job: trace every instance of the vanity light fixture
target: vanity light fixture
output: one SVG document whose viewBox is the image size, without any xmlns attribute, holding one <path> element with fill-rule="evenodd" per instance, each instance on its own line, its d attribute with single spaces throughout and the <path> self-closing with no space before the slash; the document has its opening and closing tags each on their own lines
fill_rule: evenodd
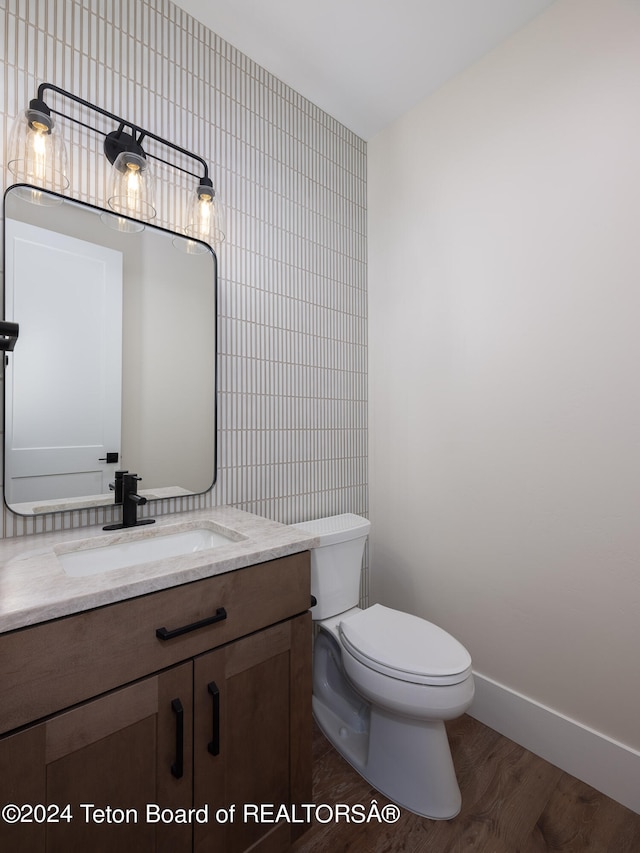
<svg viewBox="0 0 640 853">
<path fill-rule="evenodd" d="M 216 243 L 224 241 L 225 237 L 224 212 L 221 204 L 215 193 L 212 182 L 209 178 L 202 178 L 196 191 L 191 197 L 188 212 L 186 232 L 189 236 L 207 243 L 211 242 Z"/>
<path fill-rule="evenodd" d="M 20 181 L 60 193 L 67 189 L 69 185 L 67 174 L 67 154 L 64 141 L 57 130 L 49 108 L 39 97 L 31 100 L 28 108 L 18 115 L 12 129 L 9 145 L 8 168 Z M 38 201 L 43 197 L 36 192 L 31 200 Z"/>
<path fill-rule="evenodd" d="M 104 136 L 104 152 L 112 167 L 107 205 L 114 213 L 103 217 L 116 229 L 134 231 L 143 228 L 143 223 L 156 217 L 152 172 L 149 161 L 153 159 L 197 179 L 198 183 L 189 205 L 186 232 L 188 238 L 211 244 L 220 243 L 225 239 L 224 214 L 209 176 L 207 163 L 200 157 L 181 147 L 52 84 L 41 83 L 36 97 L 15 121 L 10 144 L 9 169 L 20 181 L 60 193 L 70 185 L 66 175 L 66 152 L 62 138 L 54 134 L 53 113 Z M 105 132 L 61 111 L 49 107 L 43 99 L 47 89 L 117 123 L 117 129 Z M 164 157 L 144 150 L 141 143 L 146 139 L 170 149 L 200 164 L 202 174 L 191 171 Z"/>
<path fill-rule="evenodd" d="M 107 202 L 110 208 L 117 213 L 147 221 L 156 217 L 156 211 L 153 200 L 153 180 L 148 161 L 144 153 L 139 154 L 131 151 L 122 151 L 116 158 L 112 165 L 109 196 Z"/>
</svg>

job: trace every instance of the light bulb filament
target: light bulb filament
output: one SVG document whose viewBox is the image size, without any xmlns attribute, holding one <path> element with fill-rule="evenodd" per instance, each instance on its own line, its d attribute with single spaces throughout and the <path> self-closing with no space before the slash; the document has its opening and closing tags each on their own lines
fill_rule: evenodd
<svg viewBox="0 0 640 853">
<path fill-rule="evenodd" d="M 47 148 L 47 138 L 45 133 L 41 128 L 42 126 L 35 125 L 32 140 L 34 159 L 33 163 L 36 182 L 43 182 L 46 176 Z"/>
<path fill-rule="evenodd" d="M 140 167 L 137 163 L 127 163 L 127 202 L 130 209 L 136 209 L 139 202 L 140 184 L 140 180 L 139 171 Z"/>
<path fill-rule="evenodd" d="M 202 195 L 199 200 L 198 205 L 198 230 L 201 238 L 205 240 L 208 239 L 211 221 L 212 196 L 208 195 Z"/>
</svg>

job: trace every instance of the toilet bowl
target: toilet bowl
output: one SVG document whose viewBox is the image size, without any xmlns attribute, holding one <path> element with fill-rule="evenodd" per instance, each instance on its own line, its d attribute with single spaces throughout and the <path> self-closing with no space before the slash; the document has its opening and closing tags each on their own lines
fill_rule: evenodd
<svg viewBox="0 0 640 853">
<path fill-rule="evenodd" d="M 311 590 L 317 601 L 311 612 L 317 626 L 313 663 L 313 714 L 320 728 L 345 759 L 371 784 L 399 806 L 431 819 L 450 819 L 458 813 L 462 802 L 443 721 L 458 717 L 470 706 L 474 693 L 471 659 L 466 649 L 448 633 L 424 619 L 377 604 L 363 610 L 357 607 L 362 556 L 370 525 L 366 519 L 348 514 L 296 524 L 318 536 L 321 544 L 311 552 Z"/>
</svg>

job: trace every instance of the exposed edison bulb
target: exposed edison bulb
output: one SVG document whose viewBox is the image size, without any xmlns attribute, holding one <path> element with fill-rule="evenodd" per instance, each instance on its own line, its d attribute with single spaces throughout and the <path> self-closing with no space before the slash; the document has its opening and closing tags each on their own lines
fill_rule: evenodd
<svg viewBox="0 0 640 853">
<path fill-rule="evenodd" d="M 185 230 L 190 237 L 208 244 L 221 243 L 225 238 L 224 212 L 209 179 L 204 177 L 191 199 L 188 214 L 188 224 Z"/>
<path fill-rule="evenodd" d="M 211 224 L 211 219 L 213 196 L 205 193 L 198 197 L 195 230 L 194 236 L 204 240 L 208 240 Z"/>
<path fill-rule="evenodd" d="M 30 103 L 30 107 L 16 118 L 12 131 L 9 145 L 8 168 L 19 181 L 59 193 L 68 188 L 69 182 L 66 175 L 67 161 L 66 150 L 63 140 L 56 131 L 54 121 L 48 109 L 44 103 L 35 100 Z M 36 200 L 36 190 L 31 200 Z"/>
<path fill-rule="evenodd" d="M 127 164 L 126 182 L 128 205 L 131 209 L 135 209 L 138 203 L 140 191 L 140 167 L 137 163 L 129 162 Z"/>
<path fill-rule="evenodd" d="M 139 220 L 151 220 L 157 215 L 153 200 L 153 184 L 148 162 L 145 157 L 128 151 L 122 151 L 113 162 L 108 202 L 108 206 L 117 213 Z"/>
<path fill-rule="evenodd" d="M 33 150 L 34 175 L 37 183 L 41 184 L 45 182 L 46 173 L 48 130 L 46 126 L 39 122 L 33 122 L 31 127 L 30 140 Z"/>
</svg>

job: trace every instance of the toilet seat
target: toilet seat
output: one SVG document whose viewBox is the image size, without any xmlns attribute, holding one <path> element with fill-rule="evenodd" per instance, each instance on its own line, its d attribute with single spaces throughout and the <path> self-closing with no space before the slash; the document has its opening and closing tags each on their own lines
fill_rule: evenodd
<svg viewBox="0 0 640 853">
<path fill-rule="evenodd" d="M 380 673 L 402 681 L 418 684 L 445 686 L 462 682 L 471 674 L 471 658 L 465 647 L 444 630 L 421 618 L 376 604 L 369 608 L 357 612 L 340 622 L 340 636 L 344 649 L 364 665 Z"/>
</svg>

